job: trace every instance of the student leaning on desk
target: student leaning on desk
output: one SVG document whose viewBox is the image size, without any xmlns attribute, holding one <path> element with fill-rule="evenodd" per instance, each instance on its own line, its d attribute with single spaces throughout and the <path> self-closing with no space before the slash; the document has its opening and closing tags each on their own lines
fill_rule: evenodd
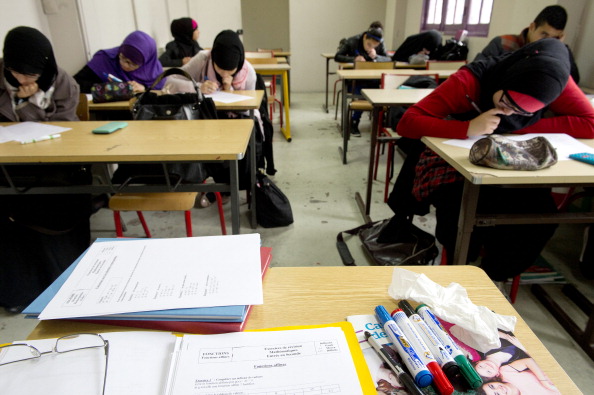
<svg viewBox="0 0 594 395">
<path fill-rule="evenodd" d="M 157 57 L 157 49 L 155 40 L 147 34 L 141 31 L 134 31 L 127 36 L 120 46 L 96 52 L 93 57 L 74 77 L 80 87 L 81 93 L 91 93 L 91 87 L 97 83 L 104 83 L 115 79 L 114 77 L 131 84 L 135 93 L 144 92 L 146 87 L 150 87 L 163 72 L 163 68 Z M 163 79 L 154 89 L 161 89 L 165 82 Z"/>
<path fill-rule="evenodd" d="M 570 76 L 570 64 L 567 48 L 557 39 L 544 39 L 530 44 L 507 56 L 476 61 L 461 68 L 431 94 L 408 110 L 397 125 L 397 132 L 402 136 L 415 139 L 427 136 L 463 139 L 467 137 L 497 133 L 537 133 L 564 132 L 576 138 L 594 138 L 594 109 Z M 556 229 L 557 224 L 531 224 L 527 225 L 501 225 L 489 227 L 477 227 L 473 232 L 469 252 L 469 261 L 475 260 L 481 245 L 484 249 L 481 266 L 494 281 L 503 281 L 521 273 L 534 262 Z M 463 176 L 431 150 L 425 149 L 416 165 L 413 193 L 416 200 L 435 205 L 437 222 L 436 237 L 445 247 L 450 264 L 456 241 L 458 218 L 463 187 Z M 481 212 L 504 213 L 548 213 L 557 211 L 549 188 L 502 188 L 483 186 L 481 190 L 477 210 Z"/>
<path fill-rule="evenodd" d="M 90 224 L 91 204 L 89 195 L 22 195 L 0 195 L 0 305 L 12 312 L 18 312 L 32 301 L 41 292 L 88 247 L 90 240 Z M 0 121 L 77 121 L 76 110 L 79 90 L 75 81 L 57 66 L 50 41 L 38 30 L 28 27 L 17 27 L 8 32 L 4 42 L 3 58 L 0 62 L 2 73 L 0 80 Z M 52 185 L 85 184 L 92 182 L 89 169 L 75 165 L 29 166 L 9 166 L 9 174 L 18 187 Z M 5 175 L 0 175 L 1 187 L 9 187 Z"/>
</svg>

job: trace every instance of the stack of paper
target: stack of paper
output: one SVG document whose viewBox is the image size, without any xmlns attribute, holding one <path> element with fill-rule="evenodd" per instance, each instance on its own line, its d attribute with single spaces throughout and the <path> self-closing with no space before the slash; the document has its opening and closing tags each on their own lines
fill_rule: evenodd
<svg viewBox="0 0 594 395">
<path fill-rule="evenodd" d="M 27 318 L 80 320 L 89 322 L 195 333 L 222 333 L 242 330 L 252 304 L 262 304 L 262 278 L 271 260 L 271 248 L 260 247 L 259 235 L 238 235 L 172 239 L 99 239 L 23 312 Z"/>
</svg>

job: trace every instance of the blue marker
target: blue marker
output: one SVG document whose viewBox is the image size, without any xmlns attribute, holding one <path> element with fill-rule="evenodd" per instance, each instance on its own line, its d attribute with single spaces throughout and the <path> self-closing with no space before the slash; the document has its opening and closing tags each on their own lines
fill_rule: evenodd
<svg viewBox="0 0 594 395">
<path fill-rule="evenodd" d="M 380 305 L 374 309 L 378 319 L 382 325 L 385 332 L 387 333 L 398 353 L 406 365 L 409 371 L 414 378 L 416 384 L 422 388 L 429 386 L 433 382 L 433 377 L 423 362 L 419 357 L 409 342 L 387 311 L 384 306 Z"/>
<path fill-rule="evenodd" d="M 426 304 L 422 304 L 417 307 L 416 311 L 446 348 L 457 363 L 464 377 L 473 389 L 481 386 L 483 382 L 482 379 L 456 344 L 443 327 L 441 323 Z"/>
<path fill-rule="evenodd" d="M 110 73 L 109 74 L 104 72 L 105 73 L 103 73 L 105 77 L 114 82 L 119 82 L 117 83 L 124 82 L 121 79 L 115 76 Z"/>
<path fill-rule="evenodd" d="M 415 327 L 427 346 L 428 346 L 436 360 L 446 375 L 451 381 L 456 379 L 460 372 L 458 365 L 442 343 L 419 315 L 415 313 L 413 308 L 407 300 L 402 300 L 397 304 L 404 312 Z"/>
</svg>

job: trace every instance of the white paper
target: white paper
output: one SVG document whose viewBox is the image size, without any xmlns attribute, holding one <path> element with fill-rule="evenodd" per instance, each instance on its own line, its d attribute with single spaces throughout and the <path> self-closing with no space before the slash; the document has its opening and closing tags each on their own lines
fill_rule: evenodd
<svg viewBox="0 0 594 395">
<path fill-rule="evenodd" d="M 0 387 L 3 395 L 65 395 L 100 394 L 104 376 L 105 356 L 102 348 L 80 351 L 56 355 L 45 355 L 35 361 L 26 361 L 0 367 Z M 163 393 L 167 377 L 167 367 L 170 363 L 172 351 L 177 337 L 168 332 L 118 332 L 101 334 L 103 338 L 109 341 L 108 369 L 105 395 L 159 395 Z M 45 339 L 33 341 L 19 342 L 33 345 L 42 352 L 51 350 L 57 339 Z"/>
<path fill-rule="evenodd" d="M 213 99 L 214 101 L 224 103 L 232 103 L 252 99 L 252 97 L 223 91 L 216 91 L 215 93 L 204 95 Z"/>
<path fill-rule="evenodd" d="M 53 125 L 51 125 L 34 122 L 20 122 L 0 129 L 0 142 L 12 141 L 15 140 L 20 142 L 27 141 L 55 134 L 58 134 L 72 129 Z"/>
<path fill-rule="evenodd" d="M 556 150 L 557 152 L 558 160 L 569 160 L 569 154 L 588 152 L 589 153 L 594 153 L 594 149 L 587 145 L 579 141 L 573 137 L 563 133 L 531 133 L 533 134 L 513 135 L 505 135 L 506 138 L 517 141 L 521 141 L 540 136 L 547 138 Z M 486 136 L 482 135 L 480 136 L 475 136 L 464 139 L 453 139 L 444 141 L 444 144 L 447 144 L 464 148 L 470 149 L 475 142 Z"/>
<path fill-rule="evenodd" d="M 181 343 L 174 371 L 168 385 L 167 395 L 192 394 L 224 395 L 273 394 L 346 394 L 351 395 L 362 394 L 361 388 L 351 354 L 343 332 L 340 328 L 329 328 L 256 332 L 233 333 L 218 335 L 185 335 Z"/>
<path fill-rule="evenodd" d="M 129 240 L 125 243 L 115 242 L 93 243 L 65 283 L 38 317 L 44 319 L 83 317 L 132 312 L 183 308 L 263 304 L 259 234 L 160 239 Z"/>
<path fill-rule="evenodd" d="M 457 283 L 450 283 L 447 287 L 443 287 L 429 279 L 426 275 L 417 273 L 401 268 L 395 268 L 393 272 L 392 281 L 389 287 L 388 292 L 391 297 L 398 300 L 403 299 L 413 300 L 419 303 L 427 304 L 438 317 L 465 329 L 456 333 L 457 337 L 463 342 L 473 348 L 483 352 L 500 347 L 500 342 L 497 328 L 513 332 L 517 319 L 513 316 L 506 316 L 495 313 L 485 306 L 477 306 L 470 300 L 464 287 Z"/>
</svg>

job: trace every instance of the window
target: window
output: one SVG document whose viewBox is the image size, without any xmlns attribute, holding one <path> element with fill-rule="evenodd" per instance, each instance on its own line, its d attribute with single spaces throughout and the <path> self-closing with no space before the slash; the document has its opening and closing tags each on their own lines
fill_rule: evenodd
<svg viewBox="0 0 594 395">
<path fill-rule="evenodd" d="M 488 32 L 493 4 L 493 0 L 424 0 L 421 30 L 435 29 L 444 33 L 454 35 L 460 30 L 465 29 L 473 36 L 487 36 Z"/>
</svg>

